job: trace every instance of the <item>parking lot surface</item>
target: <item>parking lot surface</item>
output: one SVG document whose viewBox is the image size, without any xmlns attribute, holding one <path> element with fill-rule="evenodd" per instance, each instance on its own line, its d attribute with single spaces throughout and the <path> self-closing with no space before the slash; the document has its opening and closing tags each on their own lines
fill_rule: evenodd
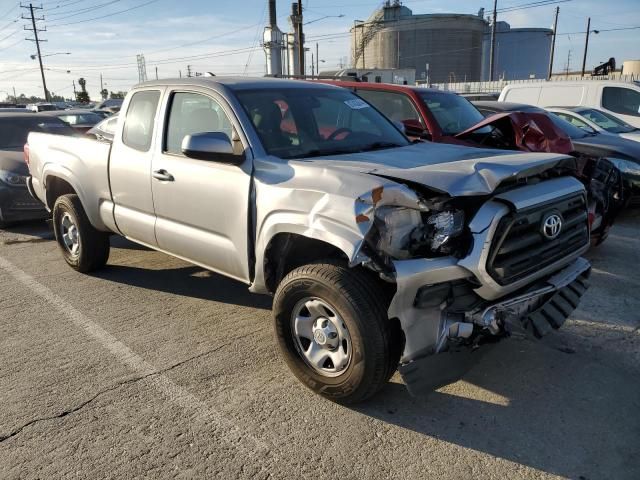
<svg viewBox="0 0 640 480">
<path fill-rule="evenodd" d="M 564 328 L 541 341 L 511 339 L 500 344 L 458 382 L 418 399 L 409 396 L 397 375 L 375 399 L 352 408 L 336 405 L 311 393 L 298 383 L 279 359 L 271 329 L 270 298 L 249 294 L 246 286 L 115 237 L 108 268 L 89 277 L 67 268 L 45 223 L 30 224 L 0 232 L 0 478 L 224 478 L 405 479 L 514 478 L 640 479 L 640 231 L 640 213 L 627 213 L 614 228 L 608 241 L 588 254 L 594 266 L 591 289 Z"/>
</svg>

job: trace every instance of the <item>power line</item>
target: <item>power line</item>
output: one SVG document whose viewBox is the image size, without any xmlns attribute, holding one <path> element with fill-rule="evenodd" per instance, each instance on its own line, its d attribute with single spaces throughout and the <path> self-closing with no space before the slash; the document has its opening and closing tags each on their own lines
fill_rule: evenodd
<svg viewBox="0 0 640 480">
<path fill-rule="evenodd" d="M 72 22 L 57 24 L 51 24 L 50 27 L 57 27 L 73 25 L 79 24 L 101 19 L 107 18 L 124 13 L 147 6 L 157 2 L 161 0 L 151 0 L 146 2 L 139 5 L 115 12 L 108 14 L 100 16 Z"/>
<path fill-rule="evenodd" d="M 57 12 L 49 14 L 49 17 L 57 17 L 63 15 L 59 18 L 55 18 L 56 21 L 77 16 L 86 13 L 90 11 L 96 10 L 114 4 L 123 0 L 112 0 L 105 3 L 92 5 L 78 10 L 72 10 L 60 12 Z M 71 13 L 70 15 L 64 16 L 64 15 Z"/>
</svg>

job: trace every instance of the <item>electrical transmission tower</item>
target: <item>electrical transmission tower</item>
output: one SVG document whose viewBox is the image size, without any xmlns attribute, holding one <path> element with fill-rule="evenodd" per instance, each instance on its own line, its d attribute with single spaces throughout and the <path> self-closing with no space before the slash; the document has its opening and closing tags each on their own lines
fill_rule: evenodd
<svg viewBox="0 0 640 480">
<path fill-rule="evenodd" d="M 44 21 L 44 17 L 35 17 L 34 10 L 43 10 L 42 6 L 38 7 L 34 7 L 33 4 L 25 5 L 20 4 L 20 7 L 29 11 L 29 16 L 22 15 L 21 19 L 27 20 L 31 20 L 31 28 L 25 25 L 23 30 L 33 32 L 34 38 L 26 38 L 26 40 L 35 42 L 36 45 L 43 86 L 46 101 L 49 102 L 50 98 L 49 92 L 47 88 L 42 60 L 40 45 L 40 42 L 46 42 L 47 40 L 40 39 L 37 33 L 46 31 L 46 28 L 39 29 L 36 24 L 37 21 Z"/>
<path fill-rule="evenodd" d="M 145 60 L 144 54 L 140 54 L 135 57 L 137 57 L 137 61 L 139 78 L 139 82 L 143 82 L 147 81 L 146 63 Z"/>
</svg>

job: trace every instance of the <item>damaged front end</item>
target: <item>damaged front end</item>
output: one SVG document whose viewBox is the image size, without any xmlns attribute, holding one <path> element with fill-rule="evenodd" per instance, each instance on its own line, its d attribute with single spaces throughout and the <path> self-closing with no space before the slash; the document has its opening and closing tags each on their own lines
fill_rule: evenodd
<svg viewBox="0 0 640 480">
<path fill-rule="evenodd" d="M 571 177 L 560 177 L 505 190 L 492 196 L 452 197 L 415 185 L 398 184 L 379 188 L 358 200 L 357 220 L 365 232 L 364 241 L 351 264 L 360 263 L 378 272 L 383 279 L 395 283 L 395 293 L 388 309 L 389 319 L 399 319 L 405 342 L 399 370 L 410 392 L 416 394 L 434 389 L 458 379 L 489 345 L 507 336 L 528 334 L 538 338 L 560 326 L 577 306 L 588 285 L 590 264 L 579 256 L 590 247 L 588 201 L 583 185 Z M 565 227 L 550 238 L 545 238 L 545 223 L 550 218 L 559 218 Z"/>
<path fill-rule="evenodd" d="M 528 152 L 540 152 L 566 154 L 575 158 L 573 164 L 565 163 L 568 173 L 582 182 L 588 194 L 591 236 L 593 245 L 598 245 L 606 239 L 610 229 L 625 203 L 626 192 L 621 172 L 609 159 L 578 152 L 569 136 L 555 124 L 548 114 L 543 112 L 504 112 L 493 115 L 455 136 L 456 139 L 461 140 L 470 145 Z"/>
</svg>

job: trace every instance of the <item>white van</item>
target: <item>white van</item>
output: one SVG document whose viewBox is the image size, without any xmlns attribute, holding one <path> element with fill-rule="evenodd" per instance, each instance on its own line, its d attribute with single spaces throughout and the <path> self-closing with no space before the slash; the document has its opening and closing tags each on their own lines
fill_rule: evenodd
<svg viewBox="0 0 640 480">
<path fill-rule="evenodd" d="M 544 107 L 554 106 L 559 107 L 586 106 L 598 108 L 613 114 L 633 126 L 640 128 L 640 86 L 634 83 L 621 82 L 602 80 L 586 80 L 584 81 L 555 81 L 515 84 L 506 85 L 500 94 L 499 101 L 522 103 Z"/>
</svg>

